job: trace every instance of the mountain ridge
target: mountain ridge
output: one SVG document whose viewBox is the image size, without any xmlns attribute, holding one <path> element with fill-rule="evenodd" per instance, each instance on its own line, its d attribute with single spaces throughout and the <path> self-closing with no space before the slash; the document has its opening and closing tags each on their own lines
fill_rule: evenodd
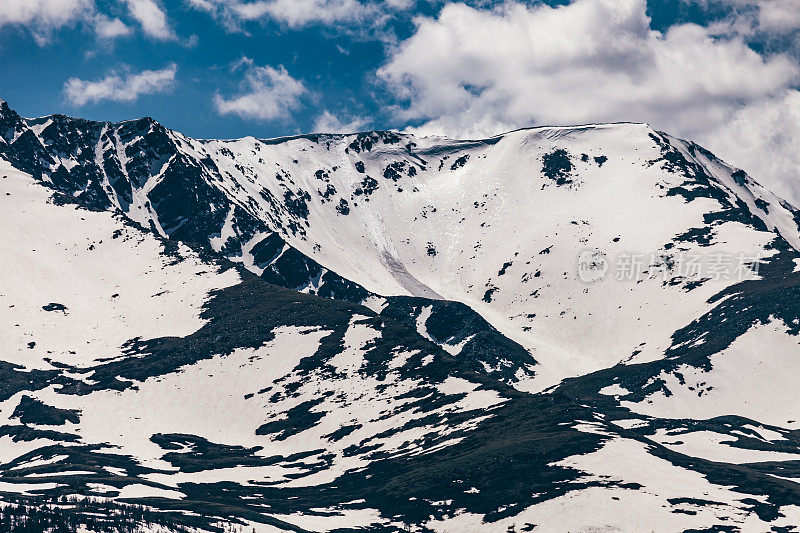
<svg viewBox="0 0 800 533">
<path fill-rule="evenodd" d="M 488 141 L 447 141 L 384 131 L 329 137 L 312 135 L 276 142 L 247 139 L 196 141 L 145 119 L 110 125 L 58 117 L 28 124 L 2 103 L 0 110 L 0 232 L 6 248 L 0 267 L 11 282 L 0 288 L 0 338 L 9 349 L 0 365 L 0 518 L 63 508 L 59 519 L 73 525 L 131 515 L 134 526 L 170 531 L 374 529 L 423 531 L 649 529 L 788 530 L 799 521 L 800 415 L 793 395 L 800 319 L 800 255 L 791 244 L 798 236 L 799 211 L 702 148 L 643 126 L 517 131 Z M 738 258 L 722 276 L 714 257 Z M 634 256 L 641 258 L 640 271 L 622 270 Z M 702 260 L 698 271 L 685 269 L 688 257 Z M 93 507 L 92 498 L 105 498 L 110 508 Z"/>
<path fill-rule="evenodd" d="M 86 205 L 116 209 L 143 226 L 176 240 L 199 243 L 240 263 L 273 283 L 325 296 L 380 305 L 384 296 L 413 295 L 428 301 L 455 300 L 469 306 L 536 361 L 548 359 L 538 351 L 552 352 L 556 367 L 539 372 L 541 384 L 520 385 L 541 390 L 565 377 L 600 368 L 581 343 L 563 348 L 563 320 L 555 318 L 552 334 L 534 334 L 520 314 L 549 317 L 564 310 L 564 294 L 539 310 L 530 309 L 559 274 L 551 271 L 546 283 L 524 297 L 513 284 L 511 308 L 503 302 L 502 273 L 519 268 L 519 254 L 530 264 L 548 265 L 540 255 L 558 232 L 571 234 L 552 266 L 573 263 L 587 249 L 606 255 L 621 251 L 667 255 L 674 253 L 674 241 L 692 239 L 698 252 L 705 252 L 718 224 L 730 219 L 760 229 L 775 229 L 796 248 L 800 246 L 799 211 L 764 189 L 742 171 L 729 167 L 701 147 L 657 132 L 645 124 L 623 123 L 615 125 L 526 129 L 479 141 L 453 141 L 392 132 L 373 132 L 336 136 L 309 135 L 265 141 L 252 138 L 197 141 L 146 119 L 115 124 L 58 118 L 37 119 L 33 128 L 6 106 L 3 119 L 19 131 L 5 150 L 23 170 L 45 177 L 51 185 Z M 624 211 L 641 202 L 651 202 L 666 229 L 679 211 L 688 219 L 655 241 L 643 233 L 631 244 L 611 245 L 611 230 L 603 229 Z M 530 212 L 516 226 L 512 217 L 496 217 L 511 204 L 519 214 L 546 198 L 594 210 L 595 222 L 567 220 L 556 212 L 546 218 Z M 503 251 L 504 236 L 540 226 L 541 247 Z M 628 333 L 629 340 L 608 351 L 601 366 L 624 359 L 622 354 L 642 351 L 641 343 Z M 525 382 L 533 375 L 520 350 L 507 372 Z M 641 190 L 614 208 L 597 199 L 622 194 L 632 186 Z M 694 199 L 716 202 L 722 210 L 698 213 Z M 618 145 L 630 147 L 609 163 L 604 153 L 588 155 L 592 150 L 616 150 Z M 542 179 L 536 187 L 520 177 L 541 165 Z M 621 235 L 648 215 L 643 210 L 616 229 Z M 567 299 L 577 299 L 587 286 L 575 278 Z M 541 267 L 522 274 L 523 283 L 536 283 Z M 591 242 L 595 226 L 607 234 L 604 242 Z M 569 176 L 583 167 L 580 173 L 593 179 L 582 184 Z M 494 265 L 483 263 L 496 252 L 508 256 Z M 493 231 L 483 212 L 505 227 Z M 457 247 L 441 260 L 438 246 Z M 674 329 L 696 317 L 688 314 L 674 322 Z M 653 350 L 667 349 L 669 339 L 662 337 Z M 405 234 L 411 226 L 418 236 L 412 244 Z M 466 200 L 463 190 L 485 191 Z M 476 268 L 464 260 L 483 256 Z M 607 309 L 629 321 L 642 319 Z M 444 226 L 449 240 L 437 243 Z M 490 358 L 486 368 L 497 368 L 498 359 Z M 617 184 L 620 172 L 633 175 Z M 671 175 L 667 189 L 659 180 Z M 684 281 L 686 288 L 702 280 Z M 447 214 L 461 213 L 461 222 Z M 355 261 L 351 250 L 362 252 Z"/>
<path fill-rule="evenodd" d="M 483 141 L 500 137 L 516 132 L 543 129 L 575 129 L 622 125 L 642 125 L 655 130 L 649 123 L 632 121 L 607 122 L 558 125 L 554 124 L 520 127 L 483 138 L 471 138 L 467 139 L 451 137 L 443 135 L 425 135 L 421 137 L 433 137 L 464 142 L 470 142 Z M 407 133 L 402 130 L 392 129 L 375 129 L 373 130 L 360 130 L 349 132 L 334 132 L 316 131 L 291 135 L 282 135 L 274 137 L 258 137 L 251 135 L 227 138 L 216 138 L 194 137 L 199 141 L 237 141 L 247 139 L 254 139 L 267 142 L 294 140 L 310 136 L 320 136 L 343 137 L 361 134 L 378 133 Z M 107 121 L 86 119 L 62 113 L 55 113 L 32 118 L 26 117 L 20 117 L 30 122 L 36 122 L 45 121 L 49 118 L 56 117 L 115 125 L 137 122 L 142 120 L 155 122 L 171 131 L 178 131 L 171 128 L 166 127 L 153 117 L 145 116 L 115 121 Z M 0 97 L 0 106 L 9 103 Z"/>
</svg>

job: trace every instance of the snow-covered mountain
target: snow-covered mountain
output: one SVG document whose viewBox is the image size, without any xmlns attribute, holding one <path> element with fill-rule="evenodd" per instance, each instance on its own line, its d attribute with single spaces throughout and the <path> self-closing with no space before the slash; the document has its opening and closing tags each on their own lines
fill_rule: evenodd
<svg viewBox="0 0 800 533">
<path fill-rule="evenodd" d="M 0 208 L 2 241 L 0 301 L 0 503 L 0 525 L 26 516 L 21 506 L 63 500 L 47 518 L 87 526 L 113 516 L 164 530 L 225 528 L 319 530 L 363 528 L 462 531 L 700 530 L 784 531 L 800 522 L 800 410 L 793 379 L 800 367 L 800 212 L 697 145 L 634 123 L 520 130 L 489 139 L 466 141 L 383 132 L 224 141 L 191 139 L 147 119 L 118 123 L 91 122 L 59 115 L 25 120 L 2 102 L 0 106 Z"/>
</svg>

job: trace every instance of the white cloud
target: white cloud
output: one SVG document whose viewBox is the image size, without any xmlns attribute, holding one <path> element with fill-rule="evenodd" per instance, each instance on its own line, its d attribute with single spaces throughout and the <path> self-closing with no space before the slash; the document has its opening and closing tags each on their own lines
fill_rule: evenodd
<svg viewBox="0 0 800 533">
<path fill-rule="evenodd" d="M 730 119 L 706 132 L 702 132 L 698 141 L 710 148 L 720 157 L 728 162 L 744 169 L 756 179 L 779 195 L 800 207 L 800 128 L 800 90 L 786 90 L 776 98 L 760 100 L 737 110 Z"/>
<path fill-rule="evenodd" d="M 239 0 L 186 0 L 186 5 L 191 8 L 208 14 L 223 26 L 227 31 L 235 33 L 238 32 L 243 32 L 242 22 L 234 7 L 239 4 Z"/>
<path fill-rule="evenodd" d="M 230 31 L 242 31 L 244 22 L 262 20 L 272 20 L 285 24 L 291 28 L 299 28 L 316 24 L 338 27 L 346 31 L 361 31 L 365 28 L 373 28 L 381 26 L 395 13 L 409 9 L 415 5 L 416 0 L 187 0 L 188 5 L 195 9 L 209 13 L 222 23 Z"/>
<path fill-rule="evenodd" d="M 291 27 L 300 27 L 314 23 L 330 24 L 354 19 L 360 16 L 365 16 L 367 11 L 372 9 L 355 0 L 270 0 L 236 4 L 235 10 L 242 19 L 249 20 L 258 19 L 267 15 L 274 19 L 285 23 Z"/>
<path fill-rule="evenodd" d="M 112 39 L 127 36 L 132 33 L 132 29 L 124 23 L 118 18 L 110 18 L 102 14 L 98 14 L 95 18 L 95 30 L 99 38 L 104 39 Z"/>
<path fill-rule="evenodd" d="M 0 25 L 7 24 L 23 24 L 36 23 L 52 27 L 71 23 L 93 11 L 93 3 L 89 0 L 3 0 L 0 4 Z"/>
<path fill-rule="evenodd" d="M 177 67 L 174 63 L 161 70 L 146 70 L 139 73 L 128 73 L 124 75 L 117 73 L 111 74 L 98 81 L 87 81 L 76 78 L 70 78 L 64 85 L 64 95 L 73 105 L 81 106 L 106 100 L 121 102 L 132 102 L 142 95 L 164 92 L 172 88 L 174 84 Z"/>
<path fill-rule="evenodd" d="M 145 34 L 155 39 L 162 40 L 172 40 L 176 39 L 176 34 L 170 25 L 166 14 L 160 6 L 155 0 L 125 0 L 128 6 L 131 16 L 139 22 Z"/>
<path fill-rule="evenodd" d="M 421 132 L 473 137 L 536 124 L 567 124 L 614 121 L 646 121 L 659 128 L 702 142 L 710 149 L 734 155 L 732 162 L 748 168 L 742 153 L 736 153 L 736 146 L 749 146 L 748 152 L 755 154 L 759 149 L 782 161 L 760 171 L 772 173 L 761 181 L 778 180 L 775 169 L 791 167 L 794 155 L 786 143 L 776 143 L 760 136 L 770 126 L 759 109 L 774 109 L 796 100 L 784 96 L 800 78 L 798 63 L 784 54 L 765 58 L 749 48 L 740 36 L 717 37 L 710 29 L 694 25 L 677 25 L 662 33 L 650 29 L 644 0 L 579 0 L 556 9 L 541 4 L 531 8 L 512 1 L 495 10 L 479 10 L 460 4 L 445 5 L 437 19 L 420 18 L 414 35 L 400 44 L 377 74 L 404 104 L 396 109 L 397 119 L 422 122 Z M 749 120 L 763 121 L 749 132 L 743 125 L 736 134 L 726 130 Z"/>
<path fill-rule="evenodd" d="M 47 41 L 52 30 L 87 19 L 94 13 L 94 3 L 90 0 L 1 0 L 0 5 L 0 27 L 7 25 L 18 25 L 27 27 L 39 43 L 43 44 Z"/>
<path fill-rule="evenodd" d="M 277 69 L 270 66 L 263 67 L 255 65 L 247 58 L 243 58 L 234 65 L 233 69 L 246 68 L 242 93 L 229 99 L 217 94 L 214 98 L 215 107 L 220 114 L 234 114 L 247 119 L 271 120 L 288 116 L 290 110 L 297 108 L 300 104 L 299 99 L 306 90 L 302 82 L 292 77 L 282 66 Z"/>
<path fill-rule="evenodd" d="M 688 113 L 718 114 L 742 99 L 752 99 L 776 93 L 798 78 L 800 68 L 785 56 L 765 60 L 739 39 L 716 40 L 702 27 L 692 25 L 674 26 L 665 35 L 649 29 L 644 0 L 578 0 L 571 5 L 555 9 L 545 6 L 530 8 L 511 3 L 498 11 L 482 11 L 458 4 L 446 5 L 438 19 L 420 19 L 415 35 L 401 44 L 378 74 L 399 97 L 408 99 L 409 105 L 400 113 L 404 118 L 433 120 L 432 126 L 447 132 L 489 133 L 493 131 L 469 131 L 474 124 L 499 127 L 525 125 L 530 123 L 623 120 L 673 121 L 676 109 Z M 698 122 L 687 116 L 686 124 Z"/>
<path fill-rule="evenodd" d="M 685 0 L 685 1 L 698 4 L 706 8 L 722 6 L 732 7 L 734 11 L 730 18 L 734 23 L 734 29 L 743 34 L 762 33 L 772 37 L 783 36 L 800 29 L 800 0 Z"/>
<path fill-rule="evenodd" d="M 767 31 L 786 33 L 800 29 L 800 0 L 767 0 L 761 2 L 759 6 L 759 21 L 760 27 Z"/>
<path fill-rule="evenodd" d="M 81 25 L 94 31 L 99 39 L 105 41 L 130 35 L 133 30 L 117 17 L 112 18 L 98 11 L 94 0 L 0 0 L 0 27 L 7 25 L 14 25 L 26 28 L 40 45 L 45 45 L 49 43 L 54 32 L 60 28 Z"/>
<path fill-rule="evenodd" d="M 352 133 L 362 131 L 369 122 L 365 118 L 356 117 L 347 122 L 343 122 L 329 111 L 326 108 L 323 113 L 316 118 L 313 128 L 313 132 L 324 133 Z"/>
</svg>

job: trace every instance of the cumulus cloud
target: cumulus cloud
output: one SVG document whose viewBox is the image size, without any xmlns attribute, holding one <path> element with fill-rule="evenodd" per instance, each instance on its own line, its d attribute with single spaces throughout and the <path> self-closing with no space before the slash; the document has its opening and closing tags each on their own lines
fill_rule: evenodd
<svg viewBox="0 0 800 533">
<path fill-rule="evenodd" d="M 336 116 L 326 109 L 316 119 L 313 127 L 313 131 L 321 133 L 352 133 L 362 131 L 369 122 L 365 119 L 360 117 L 355 117 L 348 121 L 344 122 Z"/>
<path fill-rule="evenodd" d="M 287 117 L 290 111 L 299 107 L 300 103 L 299 99 L 306 91 L 304 84 L 290 75 L 282 65 L 276 69 L 270 66 L 257 66 L 249 58 L 243 58 L 233 66 L 233 70 L 245 69 L 245 74 L 241 93 L 230 98 L 226 98 L 217 93 L 214 98 L 214 104 L 217 112 L 223 115 L 234 114 L 246 119 L 271 120 Z"/>
<path fill-rule="evenodd" d="M 71 78 L 65 83 L 63 91 L 68 101 L 77 106 L 83 106 L 89 103 L 95 103 L 106 100 L 121 102 L 133 102 L 143 95 L 151 94 L 168 91 L 174 86 L 177 67 L 174 63 L 161 70 L 147 70 L 137 73 L 129 73 L 123 74 L 113 73 L 97 81 L 87 81 L 76 78 Z"/>
<path fill-rule="evenodd" d="M 624 120 L 675 121 L 675 110 L 681 110 L 687 127 L 696 122 L 696 114 L 718 115 L 742 99 L 752 99 L 774 94 L 798 78 L 800 70 L 787 56 L 765 60 L 739 39 L 717 40 L 699 25 L 674 26 L 665 34 L 650 30 L 644 0 L 579 0 L 565 7 L 553 8 L 542 5 L 533 8 L 511 3 L 496 11 L 482 11 L 459 4 L 446 5 L 438 19 L 420 19 L 415 35 L 401 44 L 378 74 L 395 93 L 409 103 L 399 113 L 405 119 L 430 119 L 429 128 L 445 133 L 489 134 L 505 127 L 536 123 Z"/>
<path fill-rule="evenodd" d="M 700 141 L 746 169 L 749 162 L 737 147 L 749 146 L 746 152 L 767 154 L 785 161 L 760 171 L 771 174 L 762 181 L 777 180 L 777 167 L 790 168 L 793 154 L 774 152 L 788 149 L 759 134 L 771 126 L 759 109 L 777 109 L 793 103 L 791 87 L 800 80 L 800 66 L 788 55 L 760 56 L 739 35 L 717 36 L 709 28 L 688 24 L 674 26 L 664 33 L 650 29 L 645 0 L 578 0 L 555 9 L 542 4 L 533 7 L 511 2 L 493 10 L 479 10 L 458 3 L 445 6 L 437 18 L 419 18 L 414 35 L 397 46 L 377 74 L 402 103 L 395 111 L 398 120 L 419 122 L 421 132 L 460 136 L 481 136 L 530 125 L 622 121 L 642 121 L 674 133 Z M 750 120 L 761 121 L 748 133 L 743 125 L 736 135 L 727 130 Z"/>
</svg>

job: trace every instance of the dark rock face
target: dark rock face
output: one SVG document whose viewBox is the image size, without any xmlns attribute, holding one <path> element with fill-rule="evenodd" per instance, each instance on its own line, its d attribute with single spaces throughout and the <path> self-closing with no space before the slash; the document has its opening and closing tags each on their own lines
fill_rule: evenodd
<svg viewBox="0 0 800 533">
<path fill-rule="evenodd" d="M 422 325 L 432 341 L 441 346 L 457 347 L 458 353 L 454 356 L 477 373 L 486 374 L 497 380 L 512 384 L 522 376 L 532 376 L 535 372 L 536 361 L 532 358 L 530 353 L 521 346 L 500 333 L 476 312 L 462 303 L 413 297 L 389 297 L 385 308 L 381 312 L 381 316 L 391 317 L 412 327 L 416 324 L 423 309 L 430 306 L 430 313 Z"/>
<path fill-rule="evenodd" d="M 558 186 L 565 185 L 572 183 L 570 175 L 574 167 L 572 163 L 568 152 L 563 149 L 558 149 L 548 154 L 545 154 L 542 158 L 542 173 L 550 179 L 555 181 Z"/>
<path fill-rule="evenodd" d="M 398 134 L 388 131 L 375 131 L 371 132 L 359 133 L 353 141 L 349 144 L 347 151 L 358 154 L 371 151 L 373 147 L 379 144 L 384 144 L 388 145 L 400 143 L 402 139 Z"/>
<path fill-rule="evenodd" d="M 63 312 L 65 315 L 68 311 L 67 307 L 62 304 L 58 303 L 51 302 L 51 303 L 41 307 L 46 311 L 58 311 Z"/>
<path fill-rule="evenodd" d="M 72 410 L 61 409 L 49 406 L 40 401 L 23 394 L 19 404 L 10 417 L 18 419 L 24 424 L 29 424 L 53 426 L 56 425 L 64 425 L 67 421 L 75 424 L 79 423 L 79 412 Z"/>
</svg>

